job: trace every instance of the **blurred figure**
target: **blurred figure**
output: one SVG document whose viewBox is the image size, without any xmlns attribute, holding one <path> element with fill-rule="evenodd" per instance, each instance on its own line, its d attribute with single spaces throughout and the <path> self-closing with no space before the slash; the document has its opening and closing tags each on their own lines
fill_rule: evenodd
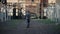
<svg viewBox="0 0 60 34">
<path fill-rule="evenodd" d="M 30 11 L 26 11 L 26 16 L 27 24 L 27 28 L 29 28 L 30 24 Z"/>
<path fill-rule="evenodd" d="M 22 19 L 22 9 L 24 8 L 19 9 L 18 13 L 19 11 L 18 17 L 19 15 L 19 19 Z"/>
</svg>

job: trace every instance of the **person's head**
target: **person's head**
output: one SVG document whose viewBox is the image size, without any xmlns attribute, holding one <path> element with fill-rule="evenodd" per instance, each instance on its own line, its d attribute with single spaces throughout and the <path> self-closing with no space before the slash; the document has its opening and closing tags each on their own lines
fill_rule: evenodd
<svg viewBox="0 0 60 34">
<path fill-rule="evenodd" d="M 26 13 L 30 13 L 29 9 L 28 11 L 27 9 Z"/>
</svg>

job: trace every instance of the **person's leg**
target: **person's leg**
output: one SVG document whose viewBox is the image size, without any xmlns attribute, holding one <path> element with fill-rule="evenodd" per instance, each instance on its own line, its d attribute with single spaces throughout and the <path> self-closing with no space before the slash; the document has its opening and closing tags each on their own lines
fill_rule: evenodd
<svg viewBox="0 0 60 34">
<path fill-rule="evenodd" d="M 28 21 L 27 28 L 29 28 L 30 24 L 30 20 L 28 18 L 27 23 Z"/>
<path fill-rule="evenodd" d="M 29 28 L 29 22 L 27 25 L 27 28 Z"/>
</svg>

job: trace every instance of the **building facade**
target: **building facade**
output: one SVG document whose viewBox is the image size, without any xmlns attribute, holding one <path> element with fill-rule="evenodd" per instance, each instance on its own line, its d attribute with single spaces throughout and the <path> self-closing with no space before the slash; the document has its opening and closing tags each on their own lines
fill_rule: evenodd
<svg viewBox="0 0 60 34">
<path fill-rule="evenodd" d="M 17 17 L 19 15 L 19 10 L 22 8 L 21 12 L 22 11 L 23 15 L 25 15 L 26 10 L 29 10 L 31 13 L 35 13 L 39 17 L 40 16 L 41 19 L 43 16 L 47 16 L 46 12 L 44 12 L 46 7 L 48 7 L 50 5 L 56 3 L 56 0 L 53 1 L 52 0 L 7 0 L 7 8 L 9 11 L 8 11 L 8 14 L 9 16 L 13 16 L 13 8 L 16 8 L 16 13 L 15 13 Z M 9 9 L 8 8 L 9 8 Z"/>
</svg>

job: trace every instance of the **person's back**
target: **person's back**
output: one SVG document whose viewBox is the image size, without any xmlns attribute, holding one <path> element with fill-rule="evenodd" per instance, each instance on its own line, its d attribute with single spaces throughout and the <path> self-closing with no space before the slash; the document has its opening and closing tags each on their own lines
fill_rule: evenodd
<svg viewBox="0 0 60 34">
<path fill-rule="evenodd" d="M 30 19 L 30 13 L 26 13 L 26 19 Z"/>
</svg>

